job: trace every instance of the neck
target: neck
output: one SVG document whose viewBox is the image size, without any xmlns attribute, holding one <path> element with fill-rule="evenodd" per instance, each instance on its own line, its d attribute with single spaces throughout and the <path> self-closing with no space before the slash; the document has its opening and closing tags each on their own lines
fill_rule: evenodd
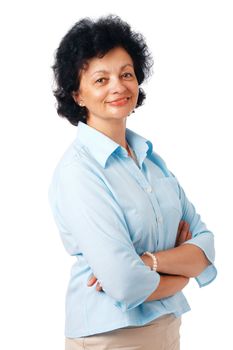
<svg viewBox="0 0 233 350">
<path fill-rule="evenodd" d="M 104 134 L 123 147 L 127 149 L 128 152 L 130 151 L 127 148 L 126 133 L 126 118 L 118 120 L 114 120 L 114 119 L 109 120 L 98 118 L 93 118 L 93 117 L 87 119 L 87 124 L 92 127 Z"/>
</svg>

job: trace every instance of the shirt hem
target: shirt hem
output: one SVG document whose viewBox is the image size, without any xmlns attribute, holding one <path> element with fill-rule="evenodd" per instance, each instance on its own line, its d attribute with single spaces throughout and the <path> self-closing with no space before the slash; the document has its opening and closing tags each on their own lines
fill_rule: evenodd
<svg viewBox="0 0 233 350">
<path fill-rule="evenodd" d="M 182 310 L 182 312 L 171 312 L 171 311 L 161 314 L 157 317 L 150 317 L 142 322 L 135 321 L 131 321 L 120 323 L 116 323 L 109 325 L 101 327 L 101 329 L 90 329 L 87 331 L 81 331 L 72 333 L 68 332 L 65 332 L 65 337 L 70 338 L 79 338 L 98 334 L 113 331 L 117 329 L 124 328 L 130 326 L 134 327 L 140 326 L 144 326 L 148 323 L 158 318 L 169 314 L 173 314 L 176 318 L 180 317 L 183 314 L 191 310 L 189 309 L 185 310 Z"/>
</svg>

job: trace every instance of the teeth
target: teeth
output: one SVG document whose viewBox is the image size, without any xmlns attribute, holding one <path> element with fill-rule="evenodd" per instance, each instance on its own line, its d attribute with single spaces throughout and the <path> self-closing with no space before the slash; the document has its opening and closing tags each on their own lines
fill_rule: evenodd
<svg viewBox="0 0 233 350">
<path fill-rule="evenodd" d="M 130 97 L 127 97 L 118 101 L 124 101 L 125 100 L 126 101 L 130 99 Z M 114 102 L 119 102 L 117 101 L 111 101 Z"/>
</svg>

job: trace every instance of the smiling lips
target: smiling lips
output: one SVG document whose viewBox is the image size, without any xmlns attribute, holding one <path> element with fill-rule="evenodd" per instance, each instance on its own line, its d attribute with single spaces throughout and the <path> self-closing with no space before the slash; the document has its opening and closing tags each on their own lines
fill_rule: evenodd
<svg viewBox="0 0 233 350">
<path fill-rule="evenodd" d="M 131 97 L 123 97 L 125 98 L 120 98 L 116 100 L 108 102 L 110 105 L 115 106 L 122 106 L 126 104 L 127 104 L 127 103 L 130 98 Z"/>
</svg>

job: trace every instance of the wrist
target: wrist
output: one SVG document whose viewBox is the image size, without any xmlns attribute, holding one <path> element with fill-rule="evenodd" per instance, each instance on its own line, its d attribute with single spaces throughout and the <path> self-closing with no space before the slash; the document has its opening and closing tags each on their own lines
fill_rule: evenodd
<svg viewBox="0 0 233 350">
<path fill-rule="evenodd" d="M 161 272 L 161 267 L 160 256 L 159 252 L 155 252 L 152 254 L 156 257 L 157 265 L 157 272 Z"/>
<path fill-rule="evenodd" d="M 151 253 L 147 251 L 143 253 L 143 256 L 145 260 L 146 258 L 148 263 L 145 265 L 148 265 L 151 269 L 152 270 L 155 272 L 157 271 L 157 259 L 154 253 Z"/>
<path fill-rule="evenodd" d="M 149 267 L 151 270 L 152 268 L 153 263 L 151 258 L 147 255 L 142 254 L 140 257 L 145 265 Z"/>
</svg>

